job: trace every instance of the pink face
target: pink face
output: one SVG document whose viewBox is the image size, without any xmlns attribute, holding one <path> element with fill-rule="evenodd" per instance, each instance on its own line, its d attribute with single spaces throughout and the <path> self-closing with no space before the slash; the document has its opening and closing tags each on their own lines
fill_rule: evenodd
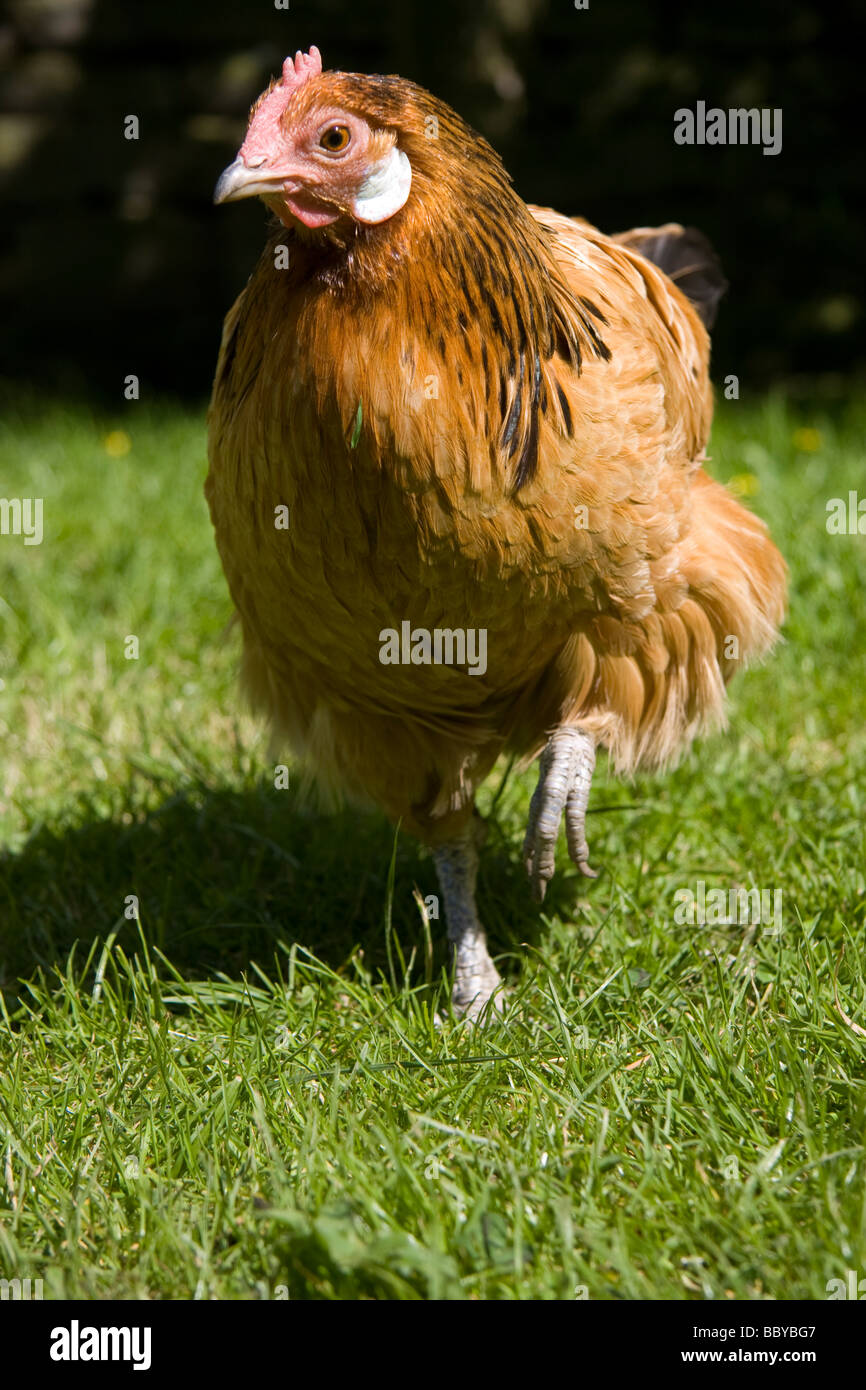
<svg viewBox="0 0 866 1390">
<path fill-rule="evenodd" d="M 384 221 L 405 205 L 411 182 L 411 169 L 406 155 L 397 147 L 395 132 L 373 129 L 363 117 L 333 105 L 304 103 L 297 119 L 292 120 L 293 97 L 300 87 L 314 81 L 322 70 L 318 50 L 311 48 L 309 56 L 300 54 L 284 63 L 283 78 L 259 103 L 235 162 L 223 172 L 213 196 L 216 203 L 260 195 L 288 226 L 295 220 L 312 229 L 328 226 L 344 216 L 366 224 Z"/>
</svg>

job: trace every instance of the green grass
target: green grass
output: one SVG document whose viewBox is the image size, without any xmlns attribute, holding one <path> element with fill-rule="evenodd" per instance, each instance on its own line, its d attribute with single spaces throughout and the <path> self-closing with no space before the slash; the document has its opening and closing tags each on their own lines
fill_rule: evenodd
<svg viewBox="0 0 866 1390">
<path fill-rule="evenodd" d="M 0 429 L 1 495 L 44 497 L 46 538 L 38 547 L 0 536 L 0 833 L 0 1276 L 43 1278 L 46 1297 L 539 1298 L 824 1298 L 828 1279 L 866 1270 L 864 1038 L 840 1017 L 833 993 L 852 1020 L 866 1027 L 864 960 L 866 779 L 866 537 L 827 535 L 826 499 L 865 489 L 865 410 L 809 410 L 779 401 L 721 404 L 713 441 L 713 472 L 746 480 L 792 566 L 792 610 L 783 647 L 733 686 L 730 732 L 701 745 L 675 774 L 618 785 L 598 770 L 588 836 L 603 877 L 587 886 L 562 855 L 542 914 L 533 907 L 518 856 L 533 775 L 492 778 L 481 805 L 493 818 L 481 870 L 481 908 L 512 993 L 506 1019 L 480 1034 L 449 1018 L 441 921 L 427 934 L 411 890 L 437 891 L 429 857 L 374 816 L 321 814 L 292 786 L 276 791 L 266 737 L 240 709 L 234 688 L 237 634 L 223 635 L 230 610 L 201 490 L 205 468 L 202 412 L 131 407 L 109 420 L 80 409 L 8 402 Z M 698 881 L 783 891 L 783 930 L 677 924 L 675 892 Z M 103 441 L 115 429 L 129 432 L 131 451 L 112 457 Z M 125 659 L 126 636 L 139 637 L 139 659 Z"/>
</svg>

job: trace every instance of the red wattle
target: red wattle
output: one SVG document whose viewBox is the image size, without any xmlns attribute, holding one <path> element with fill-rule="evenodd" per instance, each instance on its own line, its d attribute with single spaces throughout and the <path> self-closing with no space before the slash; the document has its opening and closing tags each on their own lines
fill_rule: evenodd
<svg viewBox="0 0 866 1390">
<path fill-rule="evenodd" d="M 291 215 L 307 227 L 312 229 L 329 225 L 336 221 L 340 215 L 338 211 L 302 192 L 290 195 L 283 195 L 281 200 Z"/>
</svg>

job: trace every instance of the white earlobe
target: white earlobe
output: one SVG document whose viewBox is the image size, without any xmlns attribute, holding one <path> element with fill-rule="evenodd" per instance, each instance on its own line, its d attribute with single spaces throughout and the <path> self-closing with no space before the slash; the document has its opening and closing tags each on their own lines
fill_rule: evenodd
<svg viewBox="0 0 866 1390">
<path fill-rule="evenodd" d="M 412 176 L 411 164 L 405 153 L 394 146 L 389 155 L 373 168 L 361 186 L 351 208 L 352 215 L 357 221 L 367 224 L 381 223 L 391 217 L 405 205 L 410 192 Z"/>
</svg>

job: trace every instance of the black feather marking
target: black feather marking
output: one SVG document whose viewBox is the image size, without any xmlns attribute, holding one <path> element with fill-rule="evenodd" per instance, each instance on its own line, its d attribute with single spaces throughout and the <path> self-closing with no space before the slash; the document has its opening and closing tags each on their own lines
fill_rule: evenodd
<svg viewBox="0 0 866 1390">
<path fill-rule="evenodd" d="M 468 251 L 471 268 L 480 289 L 484 293 L 486 286 L 486 261 L 478 246 L 473 242 Z"/>
<path fill-rule="evenodd" d="M 555 347 L 556 353 L 567 361 L 571 362 L 579 375 L 582 365 L 582 353 L 578 339 L 567 328 L 561 319 L 557 320 L 555 334 Z"/>
<path fill-rule="evenodd" d="M 461 262 L 459 268 L 459 274 L 460 286 L 464 300 L 471 316 L 476 319 L 478 315 L 478 308 L 473 297 L 470 289 L 465 265 Z"/>
<path fill-rule="evenodd" d="M 580 302 L 588 312 L 606 326 L 609 326 L 609 323 L 602 311 L 589 299 L 584 296 L 580 296 Z"/>
<path fill-rule="evenodd" d="M 482 295 L 490 316 L 493 332 L 500 338 L 504 338 L 505 334 L 503 324 L 494 297 L 484 285 L 481 290 Z"/>
<path fill-rule="evenodd" d="M 502 216 L 502 207 L 494 195 L 482 192 L 478 192 L 475 199 L 476 207 L 481 207 L 490 212 L 494 221 L 498 218 Z"/>
<path fill-rule="evenodd" d="M 516 309 L 515 320 L 517 334 L 516 345 L 521 354 L 525 354 L 529 350 L 532 343 L 534 343 L 534 326 L 531 305 L 529 307 L 531 328 L 528 330 L 521 314 Z"/>
<path fill-rule="evenodd" d="M 497 287 L 503 296 L 509 295 L 510 287 L 507 270 L 513 254 L 504 237 L 495 226 L 490 226 L 487 231 L 499 252 L 497 257 L 494 247 L 486 246 L 490 257 L 491 266 L 495 266 L 494 274 Z"/>
<path fill-rule="evenodd" d="M 513 456 L 518 444 L 516 434 L 522 408 L 522 393 L 524 370 L 524 357 L 521 353 L 520 364 L 520 369 L 516 384 L 515 394 L 502 437 L 502 446 L 508 450 L 509 457 Z"/>
<path fill-rule="evenodd" d="M 530 420 L 530 430 L 519 461 L 515 483 L 515 493 L 521 489 L 536 473 L 538 458 L 538 417 L 537 412 L 533 411 Z"/>
<path fill-rule="evenodd" d="M 529 430 L 518 463 L 515 481 L 515 492 L 519 491 L 535 475 L 538 459 L 538 401 L 541 378 L 541 367 L 539 358 L 536 354 L 532 397 L 529 412 Z"/>
<path fill-rule="evenodd" d="M 544 353 L 546 361 L 552 356 L 555 350 L 555 337 L 553 320 L 549 310 L 549 306 L 545 303 L 545 315 L 544 319 L 545 341 Z"/>
<path fill-rule="evenodd" d="M 593 342 L 596 346 L 597 352 L 603 361 L 607 362 L 612 359 L 612 353 L 606 343 L 598 333 L 589 325 Z"/>
<path fill-rule="evenodd" d="M 571 437 L 573 433 L 573 423 L 571 411 L 567 398 L 560 383 L 557 381 L 556 386 L 560 405 L 567 434 Z"/>
<path fill-rule="evenodd" d="M 598 334 L 592 324 L 588 319 L 584 318 L 583 322 L 589 337 L 595 350 L 595 355 L 605 361 L 610 361 L 612 355 L 610 350 Z"/>
<path fill-rule="evenodd" d="M 506 408 L 507 398 L 507 382 L 504 374 L 500 372 L 499 383 L 499 406 L 500 416 L 504 417 Z"/>
</svg>

